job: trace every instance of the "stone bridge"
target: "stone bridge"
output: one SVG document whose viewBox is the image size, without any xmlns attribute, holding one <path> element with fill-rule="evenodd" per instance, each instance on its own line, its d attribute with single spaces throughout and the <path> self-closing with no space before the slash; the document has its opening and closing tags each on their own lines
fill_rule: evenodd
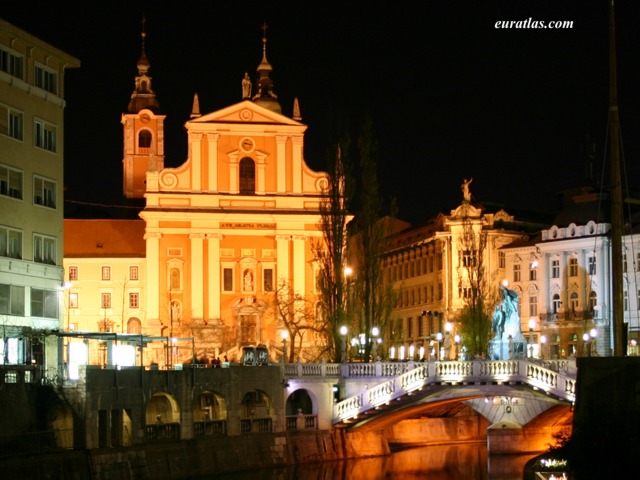
<svg viewBox="0 0 640 480">
<path fill-rule="evenodd" d="M 472 408 L 488 420 L 491 425 L 499 424 L 503 427 L 519 427 L 527 424 L 536 417 L 556 405 L 573 405 L 575 399 L 577 370 L 574 361 L 545 361 L 521 359 L 496 361 L 390 362 L 339 364 L 285 364 L 285 379 L 297 388 L 310 388 L 309 383 L 322 379 L 334 383 L 333 388 L 340 391 L 334 400 L 332 426 L 351 429 L 382 428 L 387 424 L 415 414 L 417 410 L 438 405 L 462 403 Z"/>
</svg>

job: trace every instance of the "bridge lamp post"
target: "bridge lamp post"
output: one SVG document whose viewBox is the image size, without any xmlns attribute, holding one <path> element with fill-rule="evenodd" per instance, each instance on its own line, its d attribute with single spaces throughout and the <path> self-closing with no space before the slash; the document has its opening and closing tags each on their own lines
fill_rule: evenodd
<svg viewBox="0 0 640 480">
<path fill-rule="evenodd" d="M 446 360 L 450 360 L 451 338 L 451 334 L 453 329 L 453 325 L 451 322 L 447 321 L 445 325 L 446 336 L 444 344 L 444 354 L 445 352 L 444 359 Z"/>
<path fill-rule="evenodd" d="M 583 335 L 583 356 L 590 356 L 589 353 L 589 347 L 590 337 L 589 333 L 585 332 Z"/>
<path fill-rule="evenodd" d="M 591 356 L 597 356 L 597 352 L 596 339 L 598 333 L 596 328 L 592 328 L 590 331 L 591 342 L 590 353 Z"/>
<path fill-rule="evenodd" d="M 545 335 L 541 335 L 540 338 L 541 347 L 540 350 L 540 358 L 543 359 L 544 359 L 544 348 L 547 341 L 547 337 Z"/>
<path fill-rule="evenodd" d="M 377 350 L 378 336 L 380 332 L 378 327 L 374 326 L 371 331 L 373 339 L 372 352 L 373 360 L 376 361 L 377 357 Z"/>
<path fill-rule="evenodd" d="M 529 329 L 529 358 L 533 358 L 533 344 L 532 339 L 533 341 L 533 331 L 535 327 L 535 321 L 532 317 L 532 319 L 530 319 L 528 323 Z"/>
<path fill-rule="evenodd" d="M 443 334 L 440 332 L 436 333 L 437 348 L 436 355 L 436 360 L 439 361 L 441 360 L 440 343 L 442 342 L 443 338 Z"/>
<path fill-rule="evenodd" d="M 457 333 L 454 337 L 455 347 L 455 360 L 458 361 L 459 357 L 459 348 L 461 340 L 461 336 L 458 334 Z"/>
<path fill-rule="evenodd" d="M 340 333 L 342 341 L 341 346 L 341 363 L 345 363 L 346 361 L 346 338 L 348 331 L 348 327 L 344 325 L 340 327 Z"/>
</svg>

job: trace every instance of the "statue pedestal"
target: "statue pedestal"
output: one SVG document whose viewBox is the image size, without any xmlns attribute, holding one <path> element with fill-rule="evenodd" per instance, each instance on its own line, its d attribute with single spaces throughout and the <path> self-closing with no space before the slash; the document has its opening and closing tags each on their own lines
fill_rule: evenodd
<svg viewBox="0 0 640 480">
<path fill-rule="evenodd" d="M 503 339 L 494 338 L 490 341 L 489 358 L 492 360 L 506 360 L 522 358 L 526 358 L 527 354 L 527 344 L 526 340 L 522 334 L 518 334 L 513 338 L 501 338 Z"/>
</svg>

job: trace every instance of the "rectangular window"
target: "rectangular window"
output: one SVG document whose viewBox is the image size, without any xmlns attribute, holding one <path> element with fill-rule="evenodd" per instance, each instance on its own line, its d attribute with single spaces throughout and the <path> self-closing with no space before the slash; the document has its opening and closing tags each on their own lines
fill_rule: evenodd
<svg viewBox="0 0 640 480">
<path fill-rule="evenodd" d="M 441 253 L 438 253 L 436 256 L 437 267 L 438 271 L 441 271 L 443 268 L 443 257 Z"/>
<path fill-rule="evenodd" d="M 591 256 L 589 257 L 588 258 L 588 274 L 591 275 L 596 275 L 596 258 L 595 256 Z"/>
<path fill-rule="evenodd" d="M 69 295 L 69 308 L 77 309 L 78 307 L 78 293 L 74 292 L 70 292 Z"/>
<path fill-rule="evenodd" d="M 57 146 L 57 130 L 55 126 L 41 120 L 36 119 L 34 122 L 34 134 L 35 140 L 34 145 L 47 151 L 56 152 Z"/>
<path fill-rule="evenodd" d="M 504 269 L 506 266 L 506 257 L 505 252 L 500 251 L 499 253 L 498 251 L 498 256 L 499 268 L 500 268 Z"/>
<path fill-rule="evenodd" d="M 517 264 L 513 266 L 513 281 L 516 282 L 520 282 L 521 280 L 521 266 L 518 264 Z"/>
<path fill-rule="evenodd" d="M 574 277 L 578 276 L 578 263 L 577 258 L 570 258 L 569 261 L 569 275 L 570 277 Z"/>
<path fill-rule="evenodd" d="M 268 292 L 273 291 L 273 269 L 269 268 L 265 268 L 263 272 L 263 287 L 265 292 Z"/>
<path fill-rule="evenodd" d="M 0 134 L 2 134 L 19 140 L 23 140 L 23 113 L 13 109 L 10 107 L 0 104 Z"/>
<path fill-rule="evenodd" d="M 23 175 L 22 171 L 14 169 L 8 166 L 0 165 L 0 195 L 7 196 L 18 199 L 23 199 Z"/>
<path fill-rule="evenodd" d="M 224 268 L 223 271 L 223 290 L 229 292 L 229 291 L 233 291 L 233 272 L 232 268 Z"/>
<path fill-rule="evenodd" d="M 106 309 L 112 308 L 111 307 L 111 294 L 109 293 L 102 293 L 101 296 L 101 308 Z"/>
<path fill-rule="evenodd" d="M 34 204 L 55 209 L 56 207 L 56 182 L 40 177 L 34 176 L 33 198 Z"/>
<path fill-rule="evenodd" d="M 623 273 L 627 273 L 627 256 L 626 252 L 624 253 L 623 254 L 622 263 Z"/>
<path fill-rule="evenodd" d="M 529 273 L 529 280 L 532 281 L 536 281 L 537 277 L 537 262 L 533 262 L 530 266 Z"/>
<path fill-rule="evenodd" d="M 129 294 L 129 308 L 135 309 L 139 308 L 139 294 L 134 292 L 130 293 Z"/>
<path fill-rule="evenodd" d="M 529 295 L 529 316 L 532 317 L 537 315 L 537 295 Z"/>
<path fill-rule="evenodd" d="M 24 316 L 25 312 L 25 287 L 12 285 L 0 284 L 0 315 L 9 315 Z"/>
<path fill-rule="evenodd" d="M 57 94 L 57 73 L 52 70 L 40 65 L 35 65 L 35 86 L 42 89 L 54 94 Z"/>
<path fill-rule="evenodd" d="M 33 261 L 35 262 L 48 264 L 52 265 L 56 265 L 56 238 L 46 236 L 39 234 L 33 234 Z"/>
<path fill-rule="evenodd" d="M 410 316 L 407 320 L 407 338 L 412 338 L 412 332 L 413 320 Z"/>
<path fill-rule="evenodd" d="M 138 266 L 130 266 L 129 269 L 129 279 L 132 281 L 138 281 L 139 279 L 139 270 Z"/>
<path fill-rule="evenodd" d="M 8 227 L 0 226 L 0 256 L 13 258 L 22 259 L 22 233 L 20 230 L 12 229 Z"/>
<path fill-rule="evenodd" d="M 77 281 L 79 278 L 78 274 L 79 274 L 78 266 L 69 266 L 68 271 L 68 280 L 71 281 Z"/>
<path fill-rule="evenodd" d="M 104 282 L 105 281 L 111 280 L 111 270 L 110 266 L 102 266 L 101 271 L 101 278 Z"/>
<path fill-rule="evenodd" d="M 560 269 L 559 260 L 552 260 L 552 278 L 560 278 Z"/>
<path fill-rule="evenodd" d="M 24 61 L 22 55 L 0 48 L 0 70 L 5 72 L 13 76 L 18 78 L 23 79 L 24 66 Z"/>
<path fill-rule="evenodd" d="M 33 316 L 47 318 L 58 318 L 59 307 L 58 302 L 59 295 L 56 291 L 31 288 L 31 315 Z"/>
</svg>

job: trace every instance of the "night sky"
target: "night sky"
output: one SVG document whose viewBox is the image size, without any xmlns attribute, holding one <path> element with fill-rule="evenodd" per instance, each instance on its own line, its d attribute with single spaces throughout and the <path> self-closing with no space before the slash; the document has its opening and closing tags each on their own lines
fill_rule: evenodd
<svg viewBox="0 0 640 480">
<path fill-rule="evenodd" d="M 326 169 L 326 150 L 338 117 L 355 129 L 370 114 L 377 134 L 382 194 L 398 199 L 400 217 L 416 224 L 456 207 L 461 201 L 460 184 L 464 178 L 474 178 L 471 188 L 474 201 L 508 209 L 546 210 L 556 208 L 558 191 L 584 183 L 589 147 L 594 148 L 596 173 L 608 169 L 609 44 L 607 0 L 573 0 L 429 1 L 259 2 L 252 1 L 170 2 L 64 2 L 53 12 L 44 1 L 11 2 L 0 9 L 0 17 L 82 60 L 82 68 L 68 71 L 65 79 L 67 103 L 65 129 L 66 197 L 70 201 L 112 205 L 124 203 L 121 185 L 122 131 L 120 120 L 133 90 L 143 14 L 146 18 L 146 52 L 151 65 L 150 73 L 162 112 L 166 115 L 166 166 L 178 166 L 186 160 L 186 136 L 182 126 L 189 118 L 194 92 L 198 94 L 203 115 L 241 101 L 241 80 L 246 70 L 254 79 L 261 56 L 262 23 L 267 23 L 267 57 L 273 68 L 272 79 L 285 115 L 291 116 L 294 96 L 299 99 L 303 121 L 308 127 L 305 145 L 305 159 L 313 170 Z M 635 190 L 639 186 L 640 120 L 640 41 L 637 34 L 640 12 L 630 1 L 616 4 L 618 90 L 626 180 Z M 535 21 L 572 20 L 573 29 L 495 29 L 496 21 Z"/>
</svg>

